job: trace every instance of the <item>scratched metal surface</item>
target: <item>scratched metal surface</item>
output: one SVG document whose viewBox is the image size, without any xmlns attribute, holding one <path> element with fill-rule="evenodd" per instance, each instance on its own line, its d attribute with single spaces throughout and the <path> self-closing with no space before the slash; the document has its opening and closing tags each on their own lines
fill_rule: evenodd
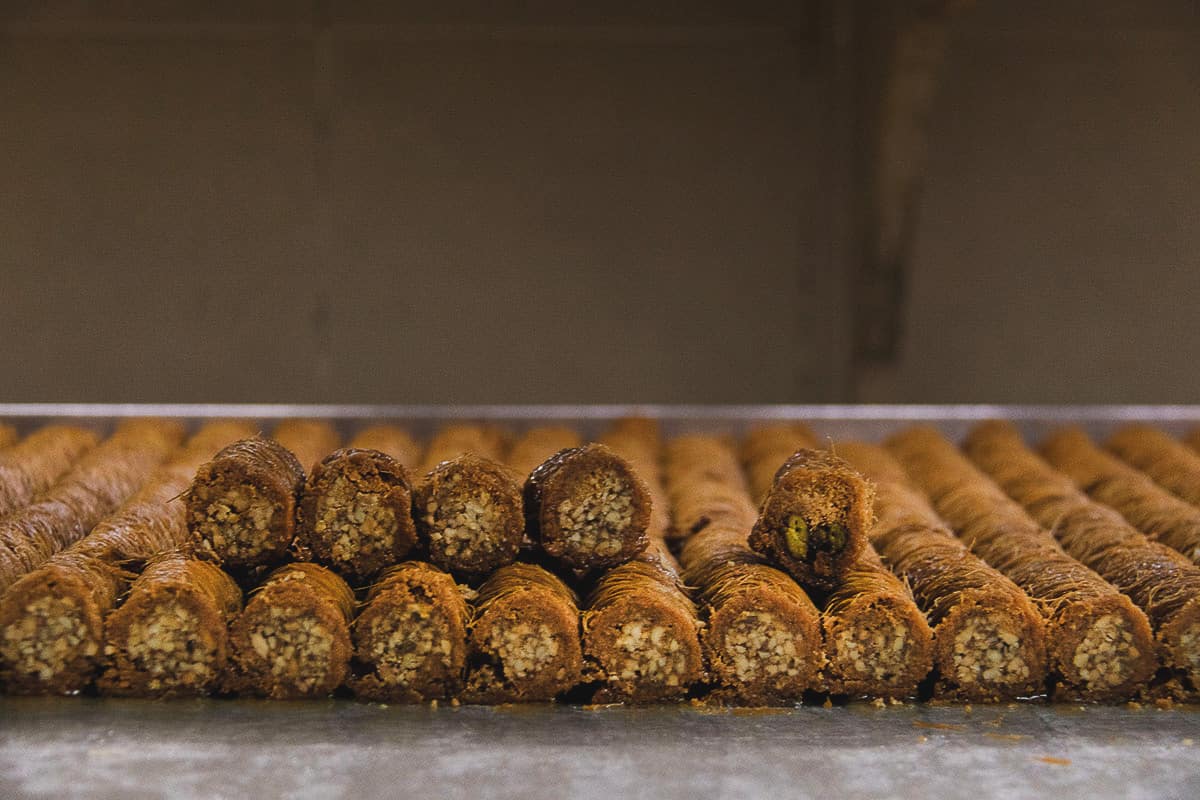
<svg viewBox="0 0 1200 800">
<path fill-rule="evenodd" d="M 1000 418 L 1014 420 L 1028 436 L 1037 437 L 1063 424 L 1079 424 L 1098 437 L 1129 421 L 1151 421 L 1176 434 L 1200 424 L 1200 405 L 1106 405 L 1082 406 L 1012 405 L 756 405 L 728 406 L 646 405 L 487 405 L 458 406 L 398 405 L 167 404 L 0 404 L 0 420 L 11 421 L 26 430 L 52 420 L 69 419 L 106 430 L 117 418 L 144 415 L 169 416 L 194 421 L 214 417 L 231 417 L 260 420 L 267 428 L 273 420 L 289 417 L 318 417 L 334 420 L 347 434 L 366 422 L 384 420 L 405 423 L 418 435 L 426 435 L 446 420 L 494 420 L 519 431 L 536 424 L 571 423 L 588 435 L 597 433 L 611 420 L 630 414 L 659 418 L 668 434 L 691 432 L 720 432 L 739 433 L 756 424 L 783 419 L 807 420 L 819 434 L 833 439 L 860 438 L 873 442 L 911 423 L 933 424 L 955 439 L 980 420 Z"/>
<path fill-rule="evenodd" d="M 384 707 L 341 700 L 300 703 L 241 701 L 167 702 L 68 698 L 0 698 L 0 798 L 234 798 L 257 797 L 338 798 L 406 797 L 461 798 L 628 798 L 783 797 L 1094 798 L 1200 798 L 1200 709 L 1052 706 L 991 707 L 857 706 L 742 713 L 674 707 L 587 710 L 575 707 L 489 708 Z"/>
</svg>

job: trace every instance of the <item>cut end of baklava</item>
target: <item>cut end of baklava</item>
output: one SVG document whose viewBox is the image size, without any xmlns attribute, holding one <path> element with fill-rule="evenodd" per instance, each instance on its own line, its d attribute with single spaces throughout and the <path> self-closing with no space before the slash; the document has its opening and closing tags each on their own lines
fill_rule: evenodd
<svg viewBox="0 0 1200 800">
<path fill-rule="evenodd" d="M 248 564 L 280 554 L 291 541 L 282 518 L 286 515 L 285 504 L 251 484 L 225 485 L 202 484 L 193 487 L 189 508 L 189 524 L 199 554 L 235 564 Z"/>
<path fill-rule="evenodd" d="M 634 515 L 635 496 L 633 484 L 625 474 L 613 469 L 598 469 L 583 476 L 572 485 L 570 495 L 558 502 L 555 510 L 563 554 L 572 556 L 575 560 L 612 557 L 621 554 L 627 547 Z"/>
<path fill-rule="evenodd" d="M 29 597 L 19 610 L 19 614 L 0 630 L 0 660 L 4 665 L 7 686 L 12 691 L 33 690 L 41 687 L 55 692 L 57 679 L 78 660 L 96 657 L 101 647 L 89 625 L 85 611 L 74 597 L 40 593 Z"/>
<path fill-rule="evenodd" d="M 1029 685 L 1033 668 L 1028 659 L 1026 645 L 1018 631 L 1010 629 L 994 617 L 984 614 L 973 614 L 966 617 L 960 626 L 954 630 L 953 642 L 949 652 L 950 664 L 941 666 L 951 679 L 966 691 L 971 691 L 971 687 L 980 687 L 984 694 L 994 692 L 1002 696 L 1009 695 L 1015 690 Z"/>
</svg>

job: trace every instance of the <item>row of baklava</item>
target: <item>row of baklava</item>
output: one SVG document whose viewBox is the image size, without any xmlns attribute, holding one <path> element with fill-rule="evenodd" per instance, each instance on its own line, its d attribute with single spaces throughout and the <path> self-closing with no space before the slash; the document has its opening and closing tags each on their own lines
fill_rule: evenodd
<svg viewBox="0 0 1200 800">
<path fill-rule="evenodd" d="M 562 698 L 615 702 L 699 698 L 751 705 L 793 703 L 814 692 L 856 696 L 999 700 L 1043 695 L 1108 701 L 1137 696 L 1190 697 L 1200 675 L 1200 454 L 1146 425 L 1124 429 L 1101 450 L 1076 428 L 1055 434 L 1034 453 L 1005 422 L 979 425 L 960 451 L 930 427 L 904 430 L 880 447 L 846 441 L 824 450 L 802 424 L 780 424 L 754 431 L 738 447 L 722 437 L 682 436 L 663 444 L 653 422 L 625 419 L 589 445 L 570 427 L 536 428 L 512 441 L 492 425 L 445 427 L 423 451 L 403 429 L 384 425 L 360 431 L 344 450 L 332 426 L 311 420 L 282 422 L 267 440 L 245 423 L 211 422 L 189 438 L 173 422 L 125 422 L 105 441 L 72 426 L 50 425 L 0 449 L 0 634 L 0 679 L 10 693 L 100 692 L 144 696 L 219 693 L 311 698 L 345 687 L 362 697 L 409 702 L 444 699 L 486 703 Z"/>
</svg>

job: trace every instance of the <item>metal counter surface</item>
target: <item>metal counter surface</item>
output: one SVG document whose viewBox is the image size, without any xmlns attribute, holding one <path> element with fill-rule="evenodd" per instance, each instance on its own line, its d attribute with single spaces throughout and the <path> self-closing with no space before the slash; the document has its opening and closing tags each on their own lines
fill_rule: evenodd
<svg viewBox="0 0 1200 800">
<path fill-rule="evenodd" d="M 300 798 L 522 798 L 883 797 L 992 798 L 1200 798 L 1200 708 L 1159 709 L 1065 705 L 976 706 L 806 707 L 785 710 L 739 711 L 678 707 L 584 709 L 577 707 L 392 707 L 338 700 L 297 703 L 242 701 L 144 701 L 83 698 L 0 698 L 0 798 L 183 798 L 295 797 Z"/>
</svg>

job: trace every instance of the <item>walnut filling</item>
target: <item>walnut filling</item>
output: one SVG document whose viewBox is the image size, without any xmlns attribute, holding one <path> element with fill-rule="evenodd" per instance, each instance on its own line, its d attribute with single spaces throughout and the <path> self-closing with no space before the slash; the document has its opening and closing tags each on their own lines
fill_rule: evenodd
<svg viewBox="0 0 1200 800">
<path fill-rule="evenodd" d="M 295 608 L 270 607 L 265 615 L 260 614 L 248 638 L 254 653 L 261 661 L 260 668 L 277 679 L 279 683 L 300 692 L 311 691 L 325 680 L 330 671 L 334 637 L 324 624 L 310 614 Z"/>
<path fill-rule="evenodd" d="M 724 648 L 726 660 L 733 665 L 736 677 L 741 681 L 758 681 L 781 676 L 794 677 L 800 675 L 804 664 L 802 655 L 803 645 L 800 637 L 771 613 L 746 611 L 740 614 L 727 629 L 724 638 Z"/>
<path fill-rule="evenodd" d="M 157 604 L 130 623 L 125 644 L 126 654 L 137 670 L 147 676 L 147 687 L 152 690 L 202 687 L 215 677 L 216 646 L 210 635 L 203 633 L 200 618 L 189 608 L 175 599 Z"/>
<path fill-rule="evenodd" d="M 556 508 L 558 524 L 564 541 L 569 549 L 576 552 L 608 556 L 618 554 L 624 545 L 623 537 L 633 519 L 633 492 L 627 480 L 614 470 L 602 469 L 587 474 L 575 485 L 572 496 L 560 502 Z"/>
<path fill-rule="evenodd" d="M 235 485 L 211 496 L 202 488 L 203 511 L 193 514 L 192 523 L 202 540 L 201 546 L 210 553 L 236 558 L 252 558 L 264 552 L 269 538 L 263 534 L 270 529 L 277 509 L 276 504 L 264 496 L 256 487 L 249 485 Z"/>
<path fill-rule="evenodd" d="M 63 670 L 70 661 L 79 655 L 94 656 L 98 651 L 98 645 L 88 634 L 86 622 L 75 598 L 42 595 L 28 603 L 23 610 L 23 615 L 4 628 L 0 641 L 0 657 L 16 674 L 46 682 Z"/>
<path fill-rule="evenodd" d="M 462 485 L 462 473 L 455 473 L 448 478 L 448 486 L 427 502 L 423 519 L 428 527 L 431 549 L 441 552 L 445 556 L 471 560 L 480 552 L 491 553 L 494 549 L 491 534 L 502 524 L 502 515 L 495 502 L 486 490 L 472 488 L 468 485 Z"/>
<path fill-rule="evenodd" d="M 339 474 L 327 487 L 318 504 L 316 513 L 315 532 L 330 541 L 330 555 L 334 560 L 345 563 L 376 555 L 390 553 L 394 547 L 398 521 L 393 509 L 384 504 L 384 494 L 377 492 L 364 491 L 359 483 Z"/>
<path fill-rule="evenodd" d="M 1076 648 L 1071 662 L 1080 678 L 1090 688 L 1111 688 L 1124 683 L 1128 678 L 1131 665 L 1141 654 L 1132 643 L 1133 637 L 1128 625 L 1120 616 L 1113 614 L 1102 615 L 1091 627 L 1083 640 Z"/>
<path fill-rule="evenodd" d="M 1179 638 L 1178 650 L 1194 684 L 1200 682 L 1200 624 L 1193 624 L 1187 628 Z"/>
<path fill-rule="evenodd" d="M 896 621 L 890 625 L 845 627 L 834 636 L 834 651 L 833 658 L 845 678 L 867 679 L 884 682 L 892 681 L 903 674 L 908 653 L 908 629 Z"/>
<path fill-rule="evenodd" d="M 983 684 L 1004 685 L 1021 684 L 1030 677 L 1030 668 L 1022 655 L 1022 643 L 1020 637 L 1010 631 L 1001 628 L 994 619 L 981 615 L 971 615 L 954 636 L 952 659 L 954 677 L 959 685 Z"/>
<path fill-rule="evenodd" d="M 497 625 L 490 630 L 487 646 L 490 652 L 500 663 L 504 675 L 511 679 L 525 679 L 546 668 L 559 653 L 559 643 L 551 628 L 545 623 L 518 622 L 512 625 Z"/>
<path fill-rule="evenodd" d="M 650 619 L 635 619 L 619 625 L 613 645 L 618 654 L 611 663 L 605 665 L 610 682 L 640 680 L 666 686 L 679 686 L 687 668 L 687 654 L 682 644 L 667 626 L 654 624 Z"/>
<path fill-rule="evenodd" d="M 446 669 L 451 667 L 452 643 L 448 636 L 448 622 L 445 614 L 433 606 L 425 603 L 409 603 L 396 613 L 389 615 L 379 615 L 372 619 L 360 640 L 366 644 L 362 653 L 385 681 L 399 685 L 406 685 L 412 682 L 432 659 Z"/>
</svg>

